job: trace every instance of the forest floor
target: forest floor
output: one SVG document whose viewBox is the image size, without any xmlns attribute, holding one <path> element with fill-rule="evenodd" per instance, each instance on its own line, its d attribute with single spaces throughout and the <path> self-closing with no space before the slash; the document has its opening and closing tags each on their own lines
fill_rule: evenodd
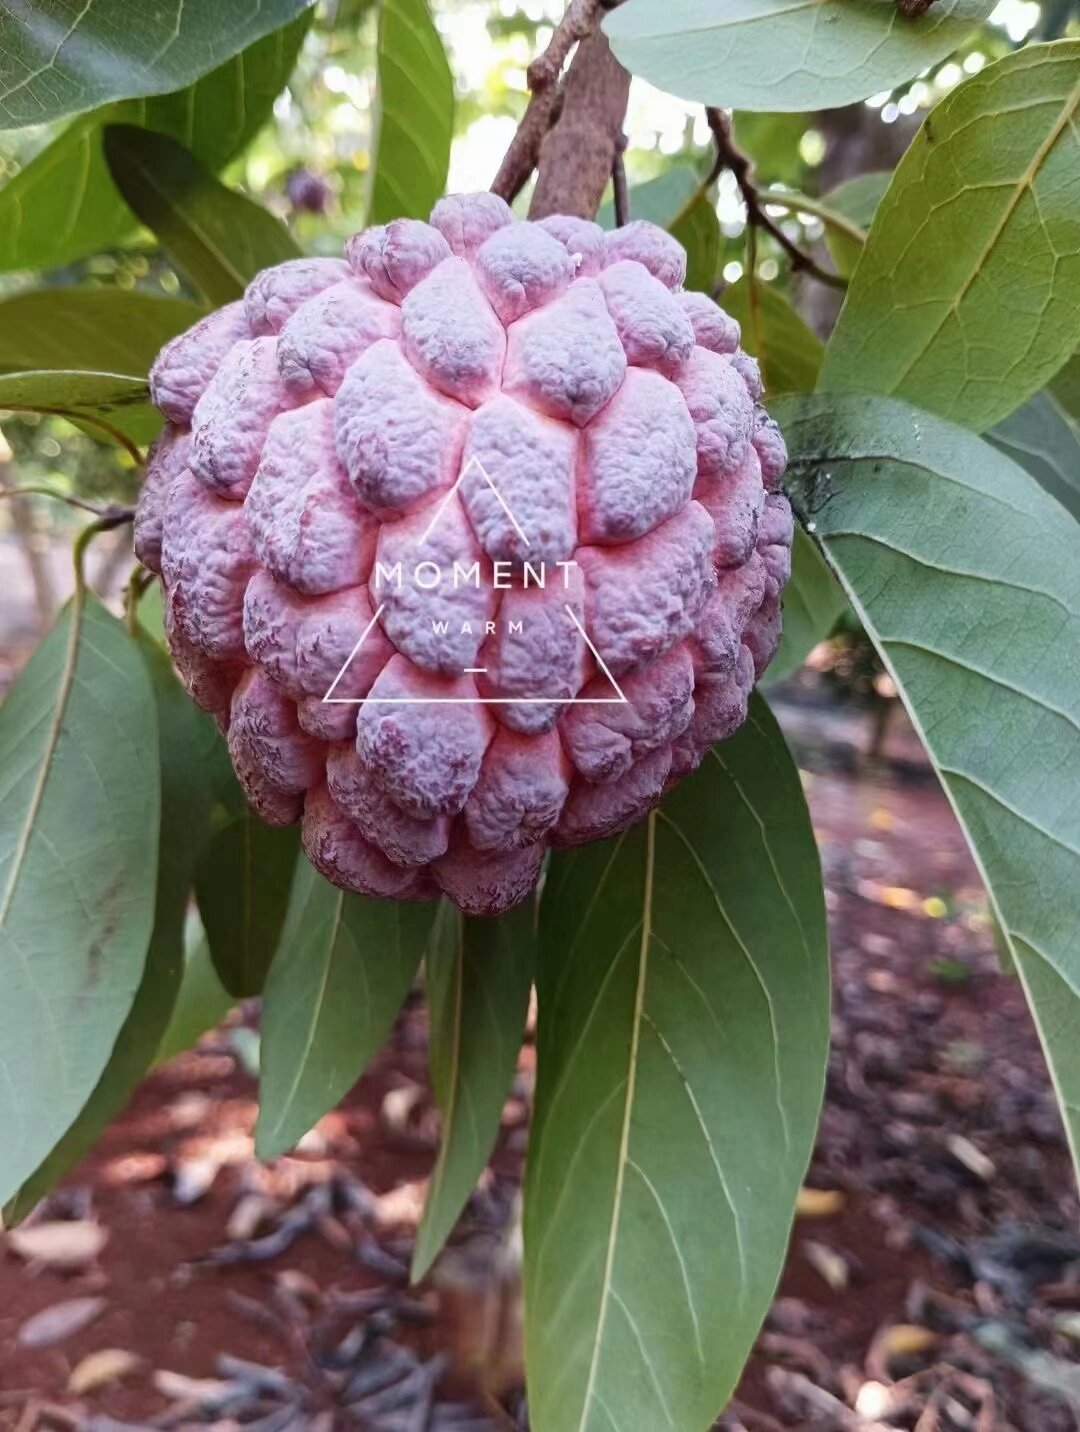
<svg viewBox="0 0 1080 1432">
<path fill-rule="evenodd" d="M 787 704 L 780 710 L 803 767 L 826 876 L 834 977 L 834 1038 L 823 1122 L 779 1292 L 734 1401 L 717 1426 L 731 1431 L 916 1429 L 920 1432 L 1067 1432 L 1080 1415 L 1080 1241 L 1067 1146 L 1020 986 L 999 966 L 983 894 L 961 834 L 908 728 L 897 722 L 885 761 L 865 760 L 866 717 Z M 339 1110 L 323 1118 L 295 1156 L 261 1167 L 251 1153 L 256 1091 L 254 1037 L 244 1024 L 220 1029 L 145 1080 L 125 1114 L 38 1216 L 71 1220 L 70 1238 L 35 1261 L 0 1249 L 0 1429 L 117 1432 L 120 1427 L 259 1428 L 263 1432 L 491 1432 L 528 1426 L 520 1394 L 519 1262 L 513 1227 L 532 1085 L 531 1048 L 525 1047 L 492 1167 L 433 1277 L 415 1291 L 406 1286 L 407 1257 L 438 1135 L 426 1075 L 424 1010 L 412 999 L 389 1046 Z"/>
</svg>

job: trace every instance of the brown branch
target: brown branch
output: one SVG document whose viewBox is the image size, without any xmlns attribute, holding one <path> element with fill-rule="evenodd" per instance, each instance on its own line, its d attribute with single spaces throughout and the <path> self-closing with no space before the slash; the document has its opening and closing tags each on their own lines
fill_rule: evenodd
<svg viewBox="0 0 1080 1432">
<path fill-rule="evenodd" d="M 593 219 L 613 170 L 629 93 L 630 75 L 615 57 L 602 30 L 598 28 L 589 37 L 581 41 L 562 86 L 558 118 L 541 143 L 537 164 L 537 179 L 529 211 L 531 220 L 561 214 Z"/>
<path fill-rule="evenodd" d="M 545 50 L 531 62 L 527 71 L 530 99 L 524 116 L 491 186 L 491 191 L 511 203 L 524 186 L 536 165 L 542 141 L 555 119 L 559 96 L 559 81 L 567 58 L 574 45 L 591 34 L 604 7 L 600 0 L 570 0 L 568 7 Z"/>
<path fill-rule="evenodd" d="M 717 158 L 706 184 L 711 182 L 725 166 L 732 172 L 746 208 L 748 224 L 769 234 L 787 255 L 795 272 L 803 272 L 832 287 L 843 289 L 848 285 L 846 279 L 821 267 L 814 258 L 791 239 L 779 224 L 766 213 L 768 194 L 762 195 L 758 188 L 753 163 L 749 157 L 737 144 L 734 137 L 730 116 L 720 109 L 709 107 L 705 112 L 715 141 Z"/>
<path fill-rule="evenodd" d="M 492 185 L 492 191 L 510 202 L 518 195 L 535 169 L 540 170 L 530 212 L 533 219 L 557 212 L 593 218 L 608 178 L 614 176 L 616 153 L 629 86 L 629 76 L 614 57 L 598 25 L 603 13 L 618 4 L 620 0 L 571 0 L 546 49 L 528 66 L 529 104 Z M 564 77 L 564 67 L 574 45 L 579 47 Z"/>
</svg>

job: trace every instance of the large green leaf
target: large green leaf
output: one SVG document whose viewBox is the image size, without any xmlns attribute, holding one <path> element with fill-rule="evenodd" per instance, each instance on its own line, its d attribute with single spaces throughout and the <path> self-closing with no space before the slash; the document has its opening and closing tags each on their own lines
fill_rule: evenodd
<svg viewBox="0 0 1080 1432">
<path fill-rule="evenodd" d="M 453 129 L 454 101 L 453 79 L 441 40 L 425 0 L 380 0 L 377 57 L 378 79 L 377 128 L 368 221 L 375 225 L 400 217 L 427 218 L 434 203 L 442 195 L 446 181 Z"/>
<path fill-rule="evenodd" d="M 6 7 L 0 13 L 0 130 L 39 124 L 118 99 L 160 94 L 188 86 L 232 55 L 298 16 L 312 0 L 260 0 L 254 5 L 221 4 L 221 0 L 172 0 L 149 6 L 142 0 L 88 0 L 76 6 L 69 0 L 34 0 L 34 4 Z"/>
<path fill-rule="evenodd" d="M 1080 426 L 1057 399 L 1052 389 L 1045 389 L 985 434 L 991 442 L 1026 468 L 1052 496 L 1080 520 Z"/>
<path fill-rule="evenodd" d="M 232 997 L 243 998 L 260 995 L 280 939 L 289 901 L 289 891 L 299 850 L 297 829 L 267 827 L 247 805 L 214 834 L 196 869 L 196 898 L 212 958 L 222 985 Z"/>
<path fill-rule="evenodd" d="M 793 456 L 787 481 L 899 689 L 974 851 L 991 903 L 1027 991 L 1056 1082 L 1074 1151 L 1080 1136 L 1080 808 L 1076 795 L 1080 758 L 1080 550 L 1073 522 L 1021 467 L 969 432 L 896 401 L 822 394 L 783 402 L 780 415 Z"/>
<path fill-rule="evenodd" d="M 105 128 L 105 154 L 114 181 L 133 212 L 153 232 L 169 256 L 213 305 L 222 305 L 241 297 L 250 279 L 262 268 L 299 256 L 301 251 L 280 220 L 248 197 L 221 184 L 182 144 L 167 136 L 127 125 Z"/>
<path fill-rule="evenodd" d="M 309 22 L 307 12 L 289 26 L 274 31 L 186 89 L 171 94 L 113 104 L 78 117 L 0 190 L 0 270 L 49 268 L 68 263 L 88 253 L 114 246 L 124 240 L 134 228 L 132 216 L 112 181 L 103 151 L 102 132 L 106 124 L 132 124 L 174 136 L 208 167 L 218 168 L 244 147 L 265 122 L 292 69 Z"/>
<path fill-rule="evenodd" d="M 661 810 L 621 837 L 555 857 L 541 905 L 537 1090 L 525 1188 L 526 1341 L 531 1425 L 539 1432 L 649 1432 L 707 1428 L 730 1394 L 771 1299 L 783 1261 L 795 1198 L 810 1154 L 821 1101 L 828 1040 L 828 974 L 823 897 L 818 859 L 798 774 L 768 707 L 756 696 L 744 728 L 709 753 L 699 773 L 670 792 Z"/>
<path fill-rule="evenodd" d="M 255 1144 L 260 1157 L 273 1157 L 292 1147 L 350 1088 L 387 1035 L 418 968 L 438 906 L 431 902 L 372 900 L 331 887 L 304 859 L 298 863 L 284 932 L 267 981 L 263 1003 L 260 1102 Z"/>
<path fill-rule="evenodd" d="M 430 1026 L 430 1063 L 432 1084 L 442 1118 L 440 1146 L 413 1252 L 412 1275 L 414 1282 L 424 1276 L 445 1241 L 489 1159 L 521 1045 L 535 962 L 535 906 L 530 900 L 499 919 L 467 918 L 446 901 L 440 911 L 425 964 Z"/>
<path fill-rule="evenodd" d="M 768 399 L 782 392 L 814 390 L 824 354 L 824 345 L 794 309 L 788 299 L 774 285 L 758 281 L 751 286 L 745 277 L 724 290 L 720 300 L 724 309 L 741 324 L 743 348 L 759 359 Z"/>
<path fill-rule="evenodd" d="M 151 440 L 162 421 L 150 403 L 146 374 L 164 343 L 196 322 L 202 311 L 189 302 L 116 289 L 55 288 L 29 292 L 0 302 L 0 406 L 62 412 L 79 419 L 95 416 L 139 443 Z"/>
<path fill-rule="evenodd" d="M 934 107 L 901 162 L 878 210 L 826 354 L 823 387 L 895 395 L 978 429 L 992 425 L 1045 385 L 1075 348 L 1080 299 L 1080 40 L 1018 50 L 965 82 Z"/>
<path fill-rule="evenodd" d="M 209 832 L 211 792 L 204 775 L 207 750 L 220 739 L 211 721 L 195 708 L 175 677 L 166 653 L 149 637 L 142 636 L 139 644 L 151 678 L 157 709 L 161 773 L 161 819 L 154 926 L 138 991 L 104 1070 L 76 1120 L 3 1211 L 6 1224 L 22 1218 L 91 1149 L 106 1126 L 120 1113 L 134 1088 L 153 1063 L 176 1001 L 184 963 L 184 926 L 195 855 Z"/>
<path fill-rule="evenodd" d="M 57 413 L 101 433 L 100 423 L 138 443 L 147 443 L 161 426 L 161 416 L 152 406 L 146 378 L 125 374 L 70 370 L 34 370 L 0 374 L 0 410 Z"/>
<path fill-rule="evenodd" d="M 92 596 L 82 594 L 69 603 L 0 708 L 0 1203 L 6 1203 L 69 1128 L 102 1074 L 140 983 L 154 920 L 160 794 L 157 719 L 149 675 L 133 638 Z"/>
<path fill-rule="evenodd" d="M 119 289 L 44 288 L 0 301 L 0 374 L 47 369 L 118 373 L 145 380 L 150 367 L 164 343 L 200 319 L 204 310 L 186 301 Z"/>
<path fill-rule="evenodd" d="M 609 15 L 603 24 L 617 58 L 632 72 L 685 99 L 745 110 L 800 111 L 842 106 L 898 85 L 948 55 L 993 8 L 993 0 L 939 0 L 919 21 L 902 18 L 895 5 L 875 0 L 699 0 L 633 0 Z"/>
</svg>

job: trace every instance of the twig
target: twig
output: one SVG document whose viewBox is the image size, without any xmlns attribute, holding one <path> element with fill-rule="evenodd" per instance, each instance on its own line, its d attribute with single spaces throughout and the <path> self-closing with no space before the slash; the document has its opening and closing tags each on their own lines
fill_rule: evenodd
<svg viewBox="0 0 1080 1432">
<path fill-rule="evenodd" d="M 36 405 L 7 403 L 3 405 L 5 411 L 16 413 L 27 412 L 44 415 L 61 417 L 75 425 L 86 424 L 99 429 L 107 435 L 111 440 L 128 453 L 137 468 L 144 467 L 145 459 L 137 444 L 119 429 L 93 413 L 56 407 L 43 407 Z"/>
<path fill-rule="evenodd" d="M 718 108 L 707 107 L 706 115 L 715 140 L 718 164 L 732 172 L 746 208 L 748 224 L 767 232 L 789 257 L 793 272 L 803 272 L 832 287 L 843 289 L 847 287 L 847 279 L 822 268 L 813 258 L 787 235 L 779 224 L 766 213 L 766 206 L 769 202 L 768 193 L 763 197 L 757 187 L 753 164 L 748 155 L 739 148 L 734 138 L 730 116 Z"/>
<path fill-rule="evenodd" d="M 536 165 L 542 141 L 554 121 L 559 94 L 558 83 L 567 58 L 573 46 L 592 32 L 604 7 L 599 0 L 572 0 L 545 50 L 530 63 L 527 72 L 530 100 L 514 138 L 503 159 L 491 187 L 492 192 L 511 202 L 524 186 Z"/>
<path fill-rule="evenodd" d="M 624 154 L 627 142 L 626 135 L 622 134 L 616 146 L 612 167 L 613 201 L 616 227 L 622 227 L 630 221 L 630 201 L 624 159 Z"/>
<path fill-rule="evenodd" d="M 99 518 L 98 530 L 107 531 L 134 521 L 135 508 L 114 503 L 97 504 L 70 494 L 64 493 L 45 484 L 26 484 L 0 489 L 0 500 L 20 498 L 31 495 L 45 496 L 78 510 L 90 513 Z"/>
</svg>

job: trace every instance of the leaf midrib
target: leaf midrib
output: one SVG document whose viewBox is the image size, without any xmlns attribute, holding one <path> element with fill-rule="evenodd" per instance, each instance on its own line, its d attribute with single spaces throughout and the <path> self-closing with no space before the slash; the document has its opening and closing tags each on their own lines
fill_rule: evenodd
<svg viewBox="0 0 1080 1432">
<path fill-rule="evenodd" d="M 427 1245 L 430 1222 L 434 1220 L 444 1182 L 457 1111 L 460 1077 L 460 1064 L 462 1033 L 464 972 L 464 917 L 455 915 L 457 930 L 455 943 L 453 1011 L 451 1054 L 447 1085 L 447 1104 L 443 1117 L 438 1158 L 433 1172 L 422 1224 L 418 1233 L 414 1259 L 414 1270 L 430 1260 Z"/>
<path fill-rule="evenodd" d="M 236 283 L 241 294 L 246 287 L 247 280 L 208 235 L 195 221 L 186 210 L 177 204 L 169 192 L 160 186 L 138 155 L 132 155 L 129 150 L 130 162 L 146 184 L 157 196 L 172 215 L 178 227 L 200 244 L 226 275 Z"/>
<path fill-rule="evenodd" d="M 640 1034 L 644 1011 L 644 1000 L 651 938 L 655 848 L 656 811 L 647 819 L 644 881 L 637 979 L 632 1022 L 628 1072 L 611 1219 L 603 1275 L 600 1306 L 578 1432 L 585 1432 L 593 1398 L 612 1287 L 614 1263 L 617 1247 L 626 1169 L 628 1164 L 631 1121 L 635 1094 Z"/>
</svg>

